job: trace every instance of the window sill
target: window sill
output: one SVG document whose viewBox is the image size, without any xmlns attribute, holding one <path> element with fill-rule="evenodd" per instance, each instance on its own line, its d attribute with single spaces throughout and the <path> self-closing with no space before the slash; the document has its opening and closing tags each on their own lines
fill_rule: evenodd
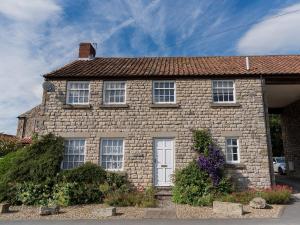
<svg viewBox="0 0 300 225">
<path fill-rule="evenodd" d="M 66 109 L 92 109 L 92 106 L 90 104 L 82 105 L 78 105 L 66 104 L 61 108 Z"/>
<path fill-rule="evenodd" d="M 241 104 L 239 103 L 216 103 L 212 102 L 211 104 L 210 102 L 210 106 L 214 108 L 221 107 L 241 107 Z"/>
<path fill-rule="evenodd" d="M 153 108 L 178 108 L 181 106 L 178 104 L 151 104 L 150 107 Z"/>
<path fill-rule="evenodd" d="M 100 105 L 100 108 L 129 108 L 129 105 L 127 104 L 104 104 Z"/>
<path fill-rule="evenodd" d="M 240 163 L 232 164 L 227 163 L 226 165 L 225 163 L 225 168 L 230 169 L 237 169 L 242 170 L 246 169 L 246 165 Z"/>
</svg>

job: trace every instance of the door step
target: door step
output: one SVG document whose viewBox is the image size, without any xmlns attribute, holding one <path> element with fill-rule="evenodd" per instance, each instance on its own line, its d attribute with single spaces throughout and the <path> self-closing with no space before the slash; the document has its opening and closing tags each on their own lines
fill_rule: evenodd
<svg viewBox="0 0 300 225">
<path fill-rule="evenodd" d="M 174 209 L 175 207 L 174 203 L 172 201 L 172 195 L 171 188 L 169 187 L 160 187 L 156 189 L 158 190 L 157 191 L 155 195 L 155 196 L 158 201 L 158 206 L 159 208 L 168 209 Z"/>
<path fill-rule="evenodd" d="M 158 191 L 156 192 L 155 196 L 159 198 L 160 197 L 170 197 L 172 196 L 171 187 L 160 187 L 155 189 Z"/>
</svg>

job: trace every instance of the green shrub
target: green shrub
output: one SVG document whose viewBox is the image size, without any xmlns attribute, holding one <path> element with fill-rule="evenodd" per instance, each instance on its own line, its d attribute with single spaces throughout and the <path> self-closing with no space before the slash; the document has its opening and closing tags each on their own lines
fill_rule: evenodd
<svg viewBox="0 0 300 225">
<path fill-rule="evenodd" d="M 193 161 L 185 168 L 181 170 L 175 172 L 174 181 L 174 186 L 172 190 L 173 194 L 172 198 L 174 202 L 182 204 L 199 205 L 199 199 L 211 193 L 213 189 L 213 185 L 208 175 L 199 169 L 199 168 L 195 161 Z"/>
<path fill-rule="evenodd" d="M 233 193 L 224 195 L 225 196 L 220 196 L 218 200 L 226 202 L 231 202 L 235 203 L 248 204 L 251 200 L 257 196 L 257 192 L 254 190 L 247 190 L 249 191 L 237 192 Z"/>
<path fill-rule="evenodd" d="M 209 147 L 213 142 L 212 138 L 208 130 L 195 130 L 193 134 L 193 144 L 194 142 L 193 148 L 196 152 L 200 153 L 204 153 L 205 155 L 208 153 Z"/>
<path fill-rule="evenodd" d="M 63 140 L 61 137 L 57 137 L 52 134 L 49 134 L 42 137 L 24 149 L 24 154 L 17 155 L 13 160 L 13 164 L 7 172 L 3 175 L 5 180 L 8 182 L 21 182 L 28 181 L 36 183 L 42 182 L 50 178 L 54 178 L 60 170 L 60 165 L 63 158 L 63 150 L 64 152 Z"/>
<path fill-rule="evenodd" d="M 17 184 L 15 189 L 16 193 L 15 199 L 14 200 L 13 198 L 11 202 L 15 204 L 20 203 L 26 205 L 47 205 L 49 200 L 51 197 L 52 188 L 47 183 L 35 184 L 31 182 L 23 182 L 25 183 L 21 183 Z"/>
<path fill-rule="evenodd" d="M 15 204 L 16 202 L 16 185 L 14 184 L 9 184 L 4 182 L 0 182 L 0 202 L 4 202 L 5 201 L 11 203 L 11 204 Z"/>
<path fill-rule="evenodd" d="M 106 174 L 105 170 L 101 167 L 97 165 L 90 162 L 88 162 L 76 168 L 70 170 L 66 170 L 61 172 L 61 176 L 65 179 L 66 182 L 70 182 L 87 183 L 92 183 L 103 184 L 106 179 Z"/>
<path fill-rule="evenodd" d="M 5 201 L 14 202 L 16 197 L 15 186 L 13 182 L 11 182 L 7 181 L 6 173 L 10 170 L 16 165 L 15 160 L 16 158 L 21 157 L 26 153 L 23 149 L 14 152 L 12 152 L 6 155 L 0 161 L 0 202 Z"/>
<path fill-rule="evenodd" d="M 16 138 L 12 138 L 8 137 L 0 136 L 0 157 L 2 157 L 8 154 L 9 153 L 13 152 L 17 150 L 22 147 L 22 145 L 20 141 Z"/>
<path fill-rule="evenodd" d="M 285 204 L 289 202 L 291 198 L 292 193 L 292 189 L 290 187 L 286 186 L 277 185 L 275 186 L 258 192 L 258 196 L 259 196 L 265 199 L 268 204 Z"/>
<path fill-rule="evenodd" d="M 208 174 L 201 170 L 200 170 L 198 165 L 197 165 L 196 161 L 192 161 L 187 167 L 175 172 L 174 181 L 174 186 L 172 190 L 173 195 L 172 199 L 175 203 L 195 205 L 196 206 L 200 206 L 211 205 L 215 195 L 216 197 L 221 192 L 227 192 L 231 191 L 231 186 L 229 182 L 223 178 L 218 186 L 214 186 Z"/>
<path fill-rule="evenodd" d="M 26 152 L 25 153 L 24 149 L 19 149 L 18 151 L 12 152 L 6 155 L 0 161 L 0 182 L 4 182 L 5 180 L 5 174 L 10 170 L 16 165 L 16 159 L 19 158 L 23 157 Z"/>
<path fill-rule="evenodd" d="M 157 200 L 155 196 L 156 192 L 156 190 L 152 187 L 147 188 L 144 192 L 143 194 L 142 192 L 142 197 L 140 202 L 138 202 L 138 206 L 141 207 L 145 208 L 156 207 L 157 205 Z"/>
<path fill-rule="evenodd" d="M 102 194 L 100 190 L 99 189 L 97 184 L 93 183 L 88 184 L 88 183 L 66 182 L 61 182 L 63 183 L 56 184 L 54 187 L 52 197 L 53 195 L 53 201 L 62 206 L 74 205 L 77 204 L 98 203 L 100 202 L 102 198 Z"/>
<path fill-rule="evenodd" d="M 249 204 L 249 203 L 253 198 L 257 197 L 261 197 L 265 199 L 268 204 L 285 204 L 289 202 L 291 198 L 292 193 L 292 189 L 286 186 L 280 186 L 278 185 L 271 188 L 256 190 L 250 190 L 239 192 L 233 193 L 218 197 L 220 201 L 231 202 L 239 203 L 244 204 Z"/>
<path fill-rule="evenodd" d="M 221 179 L 219 183 L 216 187 L 217 192 L 224 195 L 225 194 L 227 194 L 232 193 L 233 189 L 232 183 L 231 183 L 230 179 L 229 179 L 225 177 Z"/>
<path fill-rule="evenodd" d="M 110 187 L 114 187 L 112 188 L 117 189 L 125 185 L 128 185 L 129 187 L 129 181 L 128 183 L 127 175 L 122 173 L 120 173 L 108 172 L 106 176 L 106 181 Z"/>
<path fill-rule="evenodd" d="M 72 204 L 72 200 L 73 192 L 76 187 L 77 183 L 59 183 L 54 186 L 52 194 L 53 200 L 55 203 L 61 206 L 68 206 Z"/>
<path fill-rule="evenodd" d="M 130 191 L 125 191 L 121 189 L 116 190 L 118 191 L 108 193 L 105 197 L 104 202 L 106 204 L 111 206 L 124 207 L 129 206 L 150 207 L 154 207 L 157 205 L 157 201 L 155 197 L 155 190 L 152 188 L 147 188 L 144 192 Z"/>
<path fill-rule="evenodd" d="M 122 207 L 127 206 L 135 206 L 137 203 L 137 198 L 141 198 L 140 197 L 137 192 L 133 192 L 133 189 L 127 178 L 126 174 L 122 174 L 118 173 L 108 172 L 106 176 L 106 181 L 102 184 L 99 186 L 99 190 L 103 193 L 104 197 L 104 203 L 111 206 L 118 206 Z"/>
<path fill-rule="evenodd" d="M 140 196 L 133 192 L 123 192 L 118 190 L 118 191 L 113 192 L 106 195 L 104 199 L 104 203 L 108 205 L 118 207 L 135 206 L 137 201 L 137 197 L 138 199 Z"/>
<path fill-rule="evenodd" d="M 27 202 L 23 204 L 35 204 L 45 197 L 36 198 L 31 192 L 41 193 L 41 189 L 40 184 L 47 184 L 51 188 L 56 181 L 57 175 L 59 172 L 64 150 L 63 143 L 63 139 L 50 134 L 43 136 L 36 140 L 30 145 L 24 148 L 6 155 L 0 162 L 0 201 L 4 200 L 12 202 L 20 201 L 21 202 Z M 28 193 L 29 199 L 25 199 Z M 44 194 L 49 195 L 46 191 Z M 21 195 L 24 191 L 25 195 Z"/>
</svg>

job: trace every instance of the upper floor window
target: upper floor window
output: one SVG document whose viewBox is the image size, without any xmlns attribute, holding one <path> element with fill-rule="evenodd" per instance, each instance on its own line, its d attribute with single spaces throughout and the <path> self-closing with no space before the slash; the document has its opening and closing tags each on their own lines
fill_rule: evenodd
<svg viewBox="0 0 300 225">
<path fill-rule="evenodd" d="M 124 157 L 124 143 L 123 139 L 115 138 L 106 138 L 101 140 L 100 157 L 101 165 L 104 169 L 109 170 L 121 170 L 123 169 Z"/>
<path fill-rule="evenodd" d="M 212 83 L 212 87 L 213 91 L 212 92 L 213 98 L 213 102 L 218 103 L 234 103 L 235 101 L 235 85 L 233 80 L 213 80 Z"/>
<path fill-rule="evenodd" d="M 240 161 L 239 144 L 239 140 L 236 138 L 226 138 L 226 162 L 229 163 L 239 163 Z"/>
<path fill-rule="evenodd" d="M 103 103 L 106 104 L 125 104 L 126 100 L 126 85 L 125 81 L 105 81 L 104 83 L 104 87 L 103 91 L 104 99 Z"/>
<path fill-rule="evenodd" d="M 175 81 L 153 81 L 153 103 L 159 104 L 170 103 L 176 103 L 176 88 Z"/>
<path fill-rule="evenodd" d="M 69 81 L 67 84 L 67 104 L 88 104 L 89 102 L 89 91 L 90 87 L 89 82 L 85 81 Z"/>
<path fill-rule="evenodd" d="M 83 164 L 84 164 L 85 156 L 85 140 L 83 139 L 66 139 L 64 143 L 64 153 L 62 165 L 62 169 L 71 169 L 79 166 Z"/>
</svg>

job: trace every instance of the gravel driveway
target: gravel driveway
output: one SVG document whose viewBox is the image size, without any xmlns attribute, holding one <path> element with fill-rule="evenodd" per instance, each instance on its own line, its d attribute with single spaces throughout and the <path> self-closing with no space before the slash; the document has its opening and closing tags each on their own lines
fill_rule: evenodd
<svg viewBox="0 0 300 225">
<path fill-rule="evenodd" d="M 133 207 L 117 207 L 117 216 L 109 218 L 99 218 L 96 213 L 99 208 L 106 207 L 102 204 L 91 204 L 89 205 L 83 205 L 66 207 L 61 209 L 61 213 L 57 215 L 47 216 L 40 216 L 38 213 L 38 207 L 28 206 L 17 206 L 11 207 L 12 212 L 7 214 L 0 214 L 0 220 L 37 220 L 41 219 L 46 220 L 58 220 L 81 219 L 98 219 L 102 220 L 131 219 L 143 219 L 145 209 L 141 208 Z M 213 213 L 212 208 L 208 207 L 194 207 L 187 205 L 176 205 L 175 207 L 177 218 L 182 219 L 188 219 L 211 218 L 228 218 L 228 217 L 217 215 Z M 284 207 L 284 206 L 274 205 L 268 209 L 258 210 L 253 209 L 245 205 L 246 214 L 240 218 L 275 218 L 279 217 Z"/>
</svg>

